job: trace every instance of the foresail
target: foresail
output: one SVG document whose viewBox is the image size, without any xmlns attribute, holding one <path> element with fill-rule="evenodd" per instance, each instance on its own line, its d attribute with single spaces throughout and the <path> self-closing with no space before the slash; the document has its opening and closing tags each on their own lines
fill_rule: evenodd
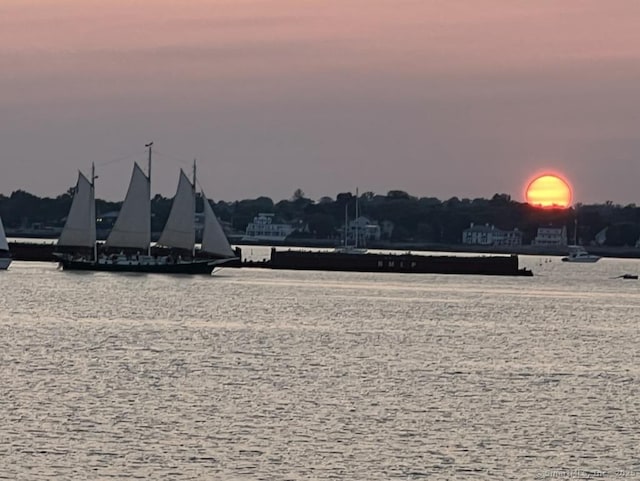
<svg viewBox="0 0 640 481">
<path fill-rule="evenodd" d="M 195 223 L 194 219 L 195 207 L 195 193 L 192 185 L 183 171 L 181 170 L 178 186 L 167 222 L 157 244 L 168 247 L 192 251 L 195 241 Z"/>
<path fill-rule="evenodd" d="M 150 223 L 150 185 L 148 179 L 136 162 L 132 175 L 131 180 L 125 199 L 114 226 L 105 243 L 106 247 L 147 249 L 150 243 L 151 228 Z"/>
<path fill-rule="evenodd" d="M 89 247 L 94 247 L 96 240 L 95 211 L 94 185 L 80 172 L 69 213 L 63 229 L 57 243 L 60 246 Z"/>
<path fill-rule="evenodd" d="M 0 251 L 3 250 L 9 250 L 8 244 L 5 232 L 3 226 L 2 220 L 0 217 Z"/>
<path fill-rule="evenodd" d="M 234 258 L 235 254 L 230 245 L 227 238 L 206 197 L 203 192 L 204 214 L 204 225 L 201 251 L 205 252 L 225 258 Z"/>
</svg>

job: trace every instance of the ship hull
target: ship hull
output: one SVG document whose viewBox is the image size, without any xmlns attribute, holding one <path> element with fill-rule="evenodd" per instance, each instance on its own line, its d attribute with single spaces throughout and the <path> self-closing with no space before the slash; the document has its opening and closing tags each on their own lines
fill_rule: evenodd
<svg viewBox="0 0 640 481">
<path fill-rule="evenodd" d="M 60 264 L 64 270 L 81 271 L 99 271 L 110 272 L 162 274 L 205 274 L 210 275 L 218 263 L 210 260 L 204 261 L 198 261 L 187 263 L 164 264 L 108 263 L 94 262 L 79 260 L 59 259 Z"/>
<path fill-rule="evenodd" d="M 2 257 L 4 258 L 0 258 L 0 270 L 7 270 L 10 265 L 12 261 L 13 260 L 9 257 Z"/>
<path fill-rule="evenodd" d="M 427 256 L 408 254 L 377 254 L 373 253 L 359 254 L 328 252 L 294 251 L 280 251 L 272 250 L 269 268 L 276 269 L 341 271 L 364 272 L 423 273 L 438 274 L 489 275 L 532 276 L 532 271 L 525 269 L 519 269 L 518 256 Z"/>
<path fill-rule="evenodd" d="M 594 263 L 600 260 L 600 256 L 585 256 L 581 257 L 565 257 L 561 259 L 563 262 L 578 263 Z"/>
</svg>

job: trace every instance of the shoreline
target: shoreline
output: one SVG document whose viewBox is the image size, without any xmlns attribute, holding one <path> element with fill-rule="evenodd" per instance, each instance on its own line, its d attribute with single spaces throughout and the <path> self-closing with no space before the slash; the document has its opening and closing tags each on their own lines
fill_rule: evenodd
<svg viewBox="0 0 640 481">
<path fill-rule="evenodd" d="M 459 244 L 391 243 L 378 243 L 367 247 L 371 249 L 420 253 L 425 252 L 440 252 L 468 254 L 508 255 L 563 256 L 568 254 L 567 246 L 475 246 Z M 49 242 L 30 242 L 30 239 L 23 239 L 9 241 L 9 249 L 14 260 L 23 261 L 34 261 L 57 262 L 53 255 L 56 246 L 53 239 Z M 591 253 L 603 257 L 629 259 L 640 258 L 640 249 L 632 247 L 614 247 L 590 246 L 586 249 Z M 241 248 L 261 247 L 282 249 L 291 248 L 335 248 L 335 243 L 320 242 L 301 239 L 297 242 L 283 242 L 270 245 L 246 243 L 239 244 Z"/>
</svg>

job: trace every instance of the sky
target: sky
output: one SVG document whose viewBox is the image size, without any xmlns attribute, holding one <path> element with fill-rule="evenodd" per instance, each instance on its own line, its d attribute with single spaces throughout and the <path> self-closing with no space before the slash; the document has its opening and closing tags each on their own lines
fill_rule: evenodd
<svg viewBox="0 0 640 481">
<path fill-rule="evenodd" d="M 198 158 L 198 180 L 210 199 L 230 201 L 267 195 L 275 200 L 290 198 L 299 187 L 313 200 L 343 192 L 404 190 L 417 197 L 473 198 L 505 193 L 523 201 L 525 184 L 538 173 L 561 172 L 572 184 L 575 202 L 640 203 L 640 28 L 640 2 L 633 0 L 196 0 L 1 0 L 0 17 L 0 194 L 22 189 L 41 196 L 56 196 L 75 184 L 78 169 L 88 174 L 92 162 L 96 163 L 96 196 L 117 201 L 124 197 L 134 160 L 146 164 L 145 144 L 154 141 L 152 191 L 173 196 L 180 168 L 191 169 L 192 159 Z"/>
</svg>

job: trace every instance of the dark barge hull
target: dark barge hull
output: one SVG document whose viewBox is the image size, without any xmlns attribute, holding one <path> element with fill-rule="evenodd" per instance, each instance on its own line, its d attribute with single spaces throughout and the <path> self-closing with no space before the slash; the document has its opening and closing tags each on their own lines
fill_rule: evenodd
<svg viewBox="0 0 640 481">
<path fill-rule="evenodd" d="M 129 265 L 86 262 L 63 259 L 59 259 L 60 264 L 64 270 L 87 271 L 122 272 L 139 273 L 179 274 L 211 274 L 216 265 L 210 261 L 205 261 L 189 263 L 158 265 L 139 265 L 135 264 Z"/>
<path fill-rule="evenodd" d="M 421 273 L 444 274 L 483 275 L 532 276 L 532 272 L 527 269 L 519 269 L 517 255 L 503 256 L 427 256 L 408 254 L 347 253 L 331 252 L 291 251 L 278 251 L 272 249 L 269 267 L 275 269 L 310 270 L 366 272 Z"/>
</svg>

